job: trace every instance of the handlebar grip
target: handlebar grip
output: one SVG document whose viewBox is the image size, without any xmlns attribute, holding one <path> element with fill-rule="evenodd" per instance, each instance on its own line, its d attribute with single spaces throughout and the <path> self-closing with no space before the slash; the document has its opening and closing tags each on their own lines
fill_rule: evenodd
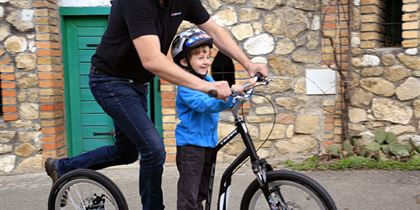
<svg viewBox="0 0 420 210">
<path fill-rule="evenodd" d="M 217 91 L 213 89 L 211 90 L 207 93 L 210 97 L 212 97 L 216 98 L 218 95 Z"/>
<path fill-rule="evenodd" d="M 260 72 L 258 72 L 253 76 L 256 77 L 257 77 L 257 82 L 259 82 L 263 81 L 264 77 L 263 76 Z"/>
</svg>

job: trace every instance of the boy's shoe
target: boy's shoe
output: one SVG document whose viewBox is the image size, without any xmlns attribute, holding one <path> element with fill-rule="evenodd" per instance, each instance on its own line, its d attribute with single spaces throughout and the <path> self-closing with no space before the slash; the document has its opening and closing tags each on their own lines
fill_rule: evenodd
<svg viewBox="0 0 420 210">
<path fill-rule="evenodd" d="M 57 181 L 59 177 L 56 168 L 56 159 L 51 158 L 47 158 L 45 162 L 45 170 L 47 174 L 52 180 L 53 184 Z"/>
</svg>

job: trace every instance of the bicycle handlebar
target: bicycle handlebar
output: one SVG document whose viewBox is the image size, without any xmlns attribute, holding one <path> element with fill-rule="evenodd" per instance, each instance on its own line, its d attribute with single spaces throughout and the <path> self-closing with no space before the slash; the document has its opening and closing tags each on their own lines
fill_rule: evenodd
<svg viewBox="0 0 420 210">
<path fill-rule="evenodd" d="M 254 78 L 258 79 L 255 81 L 258 83 L 262 83 L 262 85 L 267 85 L 269 82 L 268 78 L 265 77 L 264 79 L 263 75 L 259 72 L 257 72 L 254 77 Z M 254 85 L 249 82 L 247 82 L 241 86 L 241 90 L 242 88 L 243 92 L 246 92 L 250 90 L 255 88 L 256 87 L 261 85 Z M 211 97 L 217 97 L 218 95 L 217 91 L 215 90 L 210 90 L 207 94 Z M 242 95 L 242 94 L 237 92 L 237 91 L 232 89 L 232 96 L 234 97 Z"/>
</svg>

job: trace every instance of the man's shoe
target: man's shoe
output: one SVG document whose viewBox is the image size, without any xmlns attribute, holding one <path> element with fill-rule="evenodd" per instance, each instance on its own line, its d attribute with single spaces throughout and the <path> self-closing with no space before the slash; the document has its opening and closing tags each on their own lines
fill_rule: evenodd
<svg viewBox="0 0 420 210">
<path fill-rule="evenodd" d="M 52 158 L 47 158 L 45 162 L 45 170 L 48 176 L 52 179 L 53 183 L 53 184 L 57 181 L 59 177 L 56 168 L 56 160 Z"/>
</svg>

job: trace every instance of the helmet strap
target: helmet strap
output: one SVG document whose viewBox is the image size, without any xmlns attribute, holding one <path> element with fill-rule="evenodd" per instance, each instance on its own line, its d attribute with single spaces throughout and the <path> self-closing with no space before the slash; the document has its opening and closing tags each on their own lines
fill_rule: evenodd
<svg viewBox="0 0 420 210">
<path fill-rule="evenodd" d="M 190 57 L 189 54 L 189 52 L 187 52 L 185 58 L 186 61 L 188 66 L 186 69 L 187 69 L 187 71 L 198 77 L 202 79 L 204 79 L 208 72 L 207 72 L 203 75 L 202 75 L 198 73 L 193 69 L 191 64 L 188 58 Z"/>
</svg>

